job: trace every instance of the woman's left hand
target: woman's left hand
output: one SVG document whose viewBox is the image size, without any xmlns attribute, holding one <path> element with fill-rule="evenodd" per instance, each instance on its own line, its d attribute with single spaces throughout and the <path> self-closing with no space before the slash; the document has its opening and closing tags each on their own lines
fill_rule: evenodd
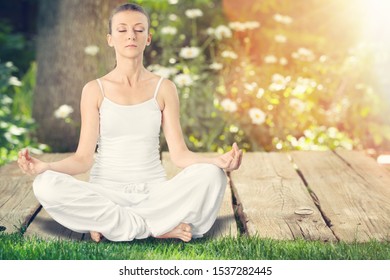
<svg viewBox="0 0 390 280">
<path fill-rule="evenodd" d="M 227 171 L 232 171 L 237 169 L 240 167 L 242 158 L 242 150 L 239 149 L 236 143 L 234 143 L 232 147 L 232 150 L 222 155 L 217 157 L 215 160 L 215 164 L 219 167 L 226 170 Z"/>
</svg>

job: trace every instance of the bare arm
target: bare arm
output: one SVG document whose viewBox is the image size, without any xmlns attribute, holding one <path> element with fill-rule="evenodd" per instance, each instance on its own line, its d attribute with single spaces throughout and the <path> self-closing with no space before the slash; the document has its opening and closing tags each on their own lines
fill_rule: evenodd
<svg viewBox="0 0 390 280">
<path fill-rule="evenodd" d="M 87 171 L 92 167 L 94 154 L 99 133 L 99 112 L 98 110 L 101 99 L 99 89 L 95 81 L 90 81 L 83 89 L 80 105 L 81 115 L 81 127 L 79 143 L 76 152 L 72 155 L 60 161 L 52 162 L 44 162 L 30 156 L 28 150 L 24 150 L 19 152 L 18 164 L 24 173 L 27 173 L 32 175 L 41 173 L 47 170 L 51 170 L 72 175 L 79 174 Z"/>
<path fill-rule="evenodd" d="M 165 80 L 161 87 L 159 96 L 163 105 L 163 121 L 162 126 L 167 142 L 171 158 L 174 164 L 181 168 L 184 168 L 192 164 L 199 163 L 208 163 L 213 164 L 228 171 L 238 169 L 241 163 L 242 152 L 234 142 L 233 149 L 223 155 L 211 158 L 202 156 L 189 150 L 185 143 L 180 123 L 180 110 L 178 94 L 175 86 L 171 81 Z"/>
</svg>

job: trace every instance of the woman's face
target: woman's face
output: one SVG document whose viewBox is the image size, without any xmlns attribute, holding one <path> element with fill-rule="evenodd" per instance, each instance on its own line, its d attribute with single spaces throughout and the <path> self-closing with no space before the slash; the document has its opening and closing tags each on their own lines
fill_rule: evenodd
<svg viewBox="0 0 390 280">
<path fill-rule="evenodd" d="M 107 35 L 108 44 L 112 47 L 114 47 L 117 54 L 128 58 L 137 57 L 143 54 L 145 47 L 150 44 L 151 40 L 151 36 L 148 31 L 148 21 L 145 15 L 139 12 L 135 11 L 123 11 L 114 15 L 112 19 L 112 27 L 111 34 Z"/>
</svg>

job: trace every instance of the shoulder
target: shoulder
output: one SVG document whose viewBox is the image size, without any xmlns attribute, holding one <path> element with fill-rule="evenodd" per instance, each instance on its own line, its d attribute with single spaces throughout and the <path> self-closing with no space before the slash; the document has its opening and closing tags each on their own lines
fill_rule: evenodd
<svg viewBox="0 0 390 280">
<path fill-rule="evenodd" d="M 83 93 L 86 92 L 96 92 L 100 91 L 100 89 L 97 79 L 93 80 L 92 80 L 86 83 L 83 88 Z"/>
<path fill-rule="evenodd" d="M 103 96 L 99 85 L 97 80 L 91 80 L 85 84 L 82 90 L 82 95 L 81 99 L 84 100 L 88 101 L 88 103 L 96 104 L 100 104 L 103 98 Z"/>
<path fill-rule="evenodd" d="M 159 90 L 161 95 L 163 95 L 163 97 L 176 96 L 178 95 L 177 89 L 175 83 L 168 79 L 164 78 L 161 83 L 160 90 Z"/>
</svg>

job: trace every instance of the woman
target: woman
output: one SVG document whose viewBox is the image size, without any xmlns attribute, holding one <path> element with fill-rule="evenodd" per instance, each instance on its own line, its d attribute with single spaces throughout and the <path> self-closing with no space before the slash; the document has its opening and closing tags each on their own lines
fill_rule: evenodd
<svg viewBox="0 0 390 280">
<path fill-rule="evenodd" d="M 57 162 L 44 162 L 30 156 L 27 149 L 20 152 L 18 163 L 23 172 L 34 175 L 38 174 L 33 185 L 35 195 L 45 209 L 53 218 L 66 227 L 78 232 L 90 232 L 92 240 L 99 242 L 103 236 L 111 241 L 126 241 L 152 236 L 158 238 L 177 238 L 187 242 L 196 237 L 200 237 L 210 229 L 216 218 L 223 196 L 226 184 L 226 176 L 222 169 L 229 171 L 237 169 L 241 164 L 242 152 L 234 143 L 232 151 L 213 158 L 206 158 L 188 150 L 183 138 L 179 120 L 179 100 L 175 85 L 170 81 L 147 71 L 143 65 L 143 56 L 145 47 L 150 45 L 149 20 L 147 13 L 140 6 L 133 4 L 125 4 L 115 9 L 109 22 L 108 45 L 114 48 L 117 62 L 115 69 L 99 79 L 88 82 L 83 89 L 81 99 L 81 130 L 78 148 L 72 156 Z M 171 180 L 166 180 L 165 173 L 159 158 L 159 133 L 162 126 L 173 164 L 185 169 Z M 90 170 L 90 182 L 83 182 L 70 176 Z M 98 153 L 94 159 L 96 144 L 98 142 Z"/>
</svg>

